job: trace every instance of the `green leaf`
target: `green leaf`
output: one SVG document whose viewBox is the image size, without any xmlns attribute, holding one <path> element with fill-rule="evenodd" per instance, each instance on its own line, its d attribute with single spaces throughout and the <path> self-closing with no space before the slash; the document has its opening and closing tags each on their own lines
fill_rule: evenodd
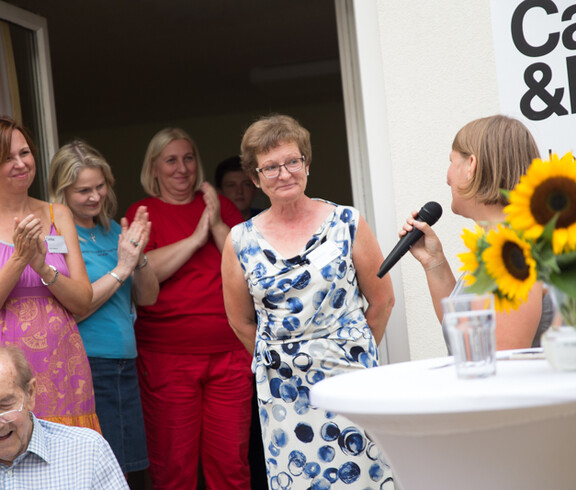
<svg viewBox="0 0 576 490">
<path fill-rule="evenodd" d="M 542 233 L 538 239 L 538 241 L 543 240 L 544 240 L 551 244 L 552 243 L 553 233 L 556 227 L 556 224 L 560 213 L 556 213 L 556 215 L 548 222 L 544 228 Z"/>
<path fill-rule="evenodd" d="M 567 270 L 564 270 L 560 273 L 552 273 L 550 276 L 550 283 L 552 284 L 569 296 L 576 299 L 576 268 L 572 268 Z"/>
<path fill-rule="evenodd" d="M 472 293 L 479 294 L 488 292 L 492 292 L 497 290 L 497 286 L 493 278 L 486 271 L 485 267 L 481 266 L 475 274 L 476 280 L 473 285 L 466 287 L 466 290 Z"/>
<path fill-rule="evenodd" d="M 564 253 L 556 256 L 558 266 L 563 270 L 568 270 L 572 266 L 576 267 L 576 251 L 571 251 L 573 252 Z"/>
</svg>

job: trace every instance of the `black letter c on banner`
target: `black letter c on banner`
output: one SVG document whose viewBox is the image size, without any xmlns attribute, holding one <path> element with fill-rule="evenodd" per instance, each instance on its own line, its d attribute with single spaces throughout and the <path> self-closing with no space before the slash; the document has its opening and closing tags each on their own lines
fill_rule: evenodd
<svg viewBox="0 0 576 490">
<path fill-rule="evenodd" d="M 550 34 L 546 42 L 540 46 L 531 46 L 527 41 L 524 35 L 523 26 L 523 21 L 526 14 L 530 9 L 539 7 L 545 10 L 548 15 L 559 12 L 557 7 L 553 1 L 549 0 L 526 0 L 519 4 L 513 14 L 511 24 L 511 33 L 514 44 L 519 51 L 526 56 L 537 57 L 545 55 L 554 50 L 558 43 L 560 36 L 558 32 Z"/>
</svg>

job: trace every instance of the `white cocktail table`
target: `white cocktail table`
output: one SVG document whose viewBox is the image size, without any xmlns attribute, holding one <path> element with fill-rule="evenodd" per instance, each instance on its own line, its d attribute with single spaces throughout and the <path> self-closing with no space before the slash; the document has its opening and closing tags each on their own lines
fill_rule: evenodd
<svg viewBox="0 0 576 490">
<path fill-rule="evenodd" d="M 473 380 L 458 380 L 450 357 L 390 365 L 338 376 L 320 382 L 311 389 L 311 402 L 315 405 L 344 415 L 365 428 L 380 445 L 403 490 L 545 490 L 576 490 L 576 372 L 558 372 L 553 370 L 546 360 L 498 360 L 496 376 Z"/>
</svg>

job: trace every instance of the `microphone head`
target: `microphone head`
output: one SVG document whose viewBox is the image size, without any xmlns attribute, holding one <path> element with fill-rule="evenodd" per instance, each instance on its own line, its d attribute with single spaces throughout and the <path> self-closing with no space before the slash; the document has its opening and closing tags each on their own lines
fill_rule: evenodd
<svg viewBox="0 0 576 490">
<path fill-rule="evenodd" d="M 434 201 L 430 201 L 423 206 L 418 213 L 417 219 L 426 223 L 431 226 L 436 223 L 441 216 L 443 211 L 441 205 Z"/>
<path fill-rule="evenodd" d="M 412 246 L 423 234 L 420 230 L 414 228 L 402 237 L 398 243 L 386 258 L 382 264 L 377 274 L 378 278 L 382 278 L 393 266 Z M 422 206 L 415 219 L 419 221 L 424 222 L 431 226 L 436 223 L 442 214 L 442 207 L 437 202 L 431 201 Z"/>
</svg>

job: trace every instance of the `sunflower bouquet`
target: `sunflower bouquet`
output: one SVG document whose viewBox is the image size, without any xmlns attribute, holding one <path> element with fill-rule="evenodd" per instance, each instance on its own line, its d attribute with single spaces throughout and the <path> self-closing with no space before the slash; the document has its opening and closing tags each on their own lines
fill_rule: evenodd
<svg viewBox="0 0 576 490">
<path fill-rule="evenodd" d="M 495 297 L 495 303 L 497 311 L 507 311 L 518 308 L 527 298 L 529 292 L 536 281 L 541 281 L 559 290 L 565 299 L 559 308 L 566 324 L 576 327 L 576 161 L 570 152 L 560 158 L 553 153 L 548 160 L 535 159 L 514 189 L 506 193 L 510 203 L 505 209 L 506 221 L 489 230 L 476 225 L 475 230 L 464 230 L 462 237 L 468 251 L 459 255 L 463 263 L 464 279 L 468 291 L 474 293 L 492 292 Z"/>
</svg>

